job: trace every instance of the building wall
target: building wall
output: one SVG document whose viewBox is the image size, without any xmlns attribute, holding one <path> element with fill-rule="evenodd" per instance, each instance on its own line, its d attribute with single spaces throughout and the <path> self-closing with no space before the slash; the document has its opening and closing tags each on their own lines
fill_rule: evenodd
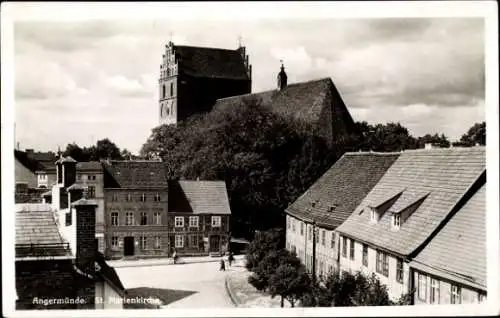
<svg viewBox="0 0 500 318">
<path fill-rule="evenodd" d="M 218 252 L 223 253 L 227 252 L 228 234 L 230 230 L 230 215 L 204 215 L 189 213 L 170 212 L 168 216 L 168 223 L 169 243 L 171 251 L 175 248 L 176 252 L 180 255 L 205 255 L 211 252 Z M 189 227 L 189 216 L 198 216 L 198 228 Z M 210 237 L 213 236 L 219 237 L 219 248 L 215 249 L 210 246 Z M 221 227 L 212 227 L 212 216 L 220 216 L 221 220 Z M 184 217 L 184 227 L 175 227 L 175 217 Z M 180 236 L 183 237 L 184 247 L 175 247 L 176 236 Z M 195 244 L 192 244 L 191 236 L 197 237 Z"/>
<path fill-rule="evenodd" d="M 74 300 L 76 297 L 75 287 L 73 283 L 74 279 L 74 275 L 72 267 L 72 260 L 67 260 L 16 261 L 15 267 L 16 289 L 19 299 L 16 305 L 16 309 L 75 309 L 77 305 L 71 304 L 55 304 L 46 306 L 42 304 L 37 304 L 35 300 L 42 299 L 64 299 L 67 297 Z"/>
<path fill-rule="evenodd" d="M 309 271 L 312 271 L 313 244 L 312 225 L 302 221 L 287 214 L 286 221 L 287 225 L 286 232 L 286 248 L 291 251 L 294 250 L 299 258 Z M 338 242 L 338 236 L 334 231 L 317 226 L 316 261 L 316 275 L 325 275 L 337 268 Z M 323 243 L 322 234 L 324 230 L 325 236 L 324 245 Z M 303 227 L 303 231 L 301 234 L 301 227 Z"/>
<path fill-rule="evenodd" d="M 431 295 L 432 281 L 434 280 L 439 289 L 439 296 L 435 298 L 438 304 L 451 304 L 451 291 L 452 285 L 459 286 L 461 291 L 459 299 L 461 304 L 476 304 L 486 300 L 486 293 L 482 291 L 454 282 L 417 270 L 413 270 L 413 275 L 415 291 L 413 298 L 415 305 L 424 304 L 436 304 L 431 301 Z M 423 277 L 421 283 L 419 283 L 419 276 Z"/>
<path fill-rule="evenodd" d="M 354 274 L 358 271 L 360 271 L 367 275 L 371 275 L 373 272 L 378 277 L 381 283 L 387 286 L 389 297 L 394 300 L 409 292 L 409 266 L 407 262 L 403 261 L 403 278 L 402 282 L 398 282 L 396 278 L 397 269 L 397 257 L 393 255 L 388 254 L 388 275 L 387 277 L 376 271 L 376 260 L 377 250 L 372 246 L 368 246 L 368 263 L 365 267 L 362 262 L 362 251 L 363 247 L 362 243 L 355 241 L 354 260 L 351 260 L 349 253 L 350 245 L 349 240 L 347 246 L 347 253 L 345 258 L 342 254 L 342 242 L 345 237 L 341 237 L 339 241 L 340 256 L 339 265 L 341 271 L 348 271 Z"/>
<path fill-rule="evenodd" d="M 29 188 L 36 188 L 37 186 L 37 178 L 34 172 L 33 172 L 20 163 L 16 158 L 15 160 L 15 180 L 16 184 L 19 183 L 23 183 L 27 184 Z"/>
<path fill-rule="evenodd" d="M 102 282 L 96 282 L 96 309 L 123 309 L 123 297 L 112 288 L 108 283 Z"/>
<path fill-rule="evenodd" d="M 96 209 L 96 237 L 98 240 L 98 248 L 100 252 L 104 252 L 105 247 L 104 236 L 105 228 L 104 205 L 104 176 L 102 170 L 96 171 L 77 171 L 77 177 L 76 175 L 77 182 L 82 184 L 86 186 L 90 186 L 94 187 L 95 191 L 95 197 L 92 199 L 96 200 L 98 205 Z"/>
<path fill-rule="evenodd" d="M 124 237 L 130 236 L 134 237 L 135 241 L 134 255 L 139 256 L 168 256 L 167 212 L 168 204 L 168 193 L 166 189 L 160 190 L 139 190 L 117 189 L 104 189 L 105 202 L 104 206 L 105 212 L 105 229 L 104 234 L 105 248 L 105 255 L 109 258 L 119 258 L 123 257 L 124 247 Z M 126 212 L 132 212 L 134 216 L 134 225 L 126 225 Z M 140 225 L 141 217 L 141 212 L 147 212 L 147 225 Z M 114 212 L 118 213 L 118 226 L 112 225 L 111 217 Z M 154 216 L 154 212 L 159 212 L 161 215 L 161 224 L 155 224 Z M 160 248 L 155 248 L 154 241 L 156 237 L 160 237 L 161 241 Z M 146 248 L 142 248 L 140 240 L 143 236 L 147 238 Z M 112 247 L 113 236 L 118 239 L 118 246 Z M 154 198 L 156 194 L 160 194 L 160 201 L 155 203 Z M 146 201 L 141 203 L 140 199 L 142 194 L 146 194 Z M 133 201 L 127 201 L 127 195 L 131 195 Z"/>
</svg>

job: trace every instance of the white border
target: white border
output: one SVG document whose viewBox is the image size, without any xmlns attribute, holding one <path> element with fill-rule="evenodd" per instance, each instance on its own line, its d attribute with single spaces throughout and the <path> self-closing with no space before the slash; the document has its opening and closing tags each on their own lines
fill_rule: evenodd
<svg viewBox="0 0 500 318">
<path fill-rule="evenodd" d="M 13 208 L 14 166 L 12 151 L 14 147 L 13 132 L 14 108 L 5 105 L 14 105 L 13 40 L 13 21 L 39 20 L 66 21 L 93 19 L 165 19 L 164 11 L 169 10 L 169 19 L 218 20 L 254 20 L 258 18 L 286 18 L 301 19 L 386 17 L 485 17 L 485 56 L 486 83 L 487 153 L 488 185 L 487 189 L 488 211 L 487 221 L 488 275 L 488 304 L 480 306 L 435 306 L 346 308 L 244 309 L 217 309 L 152 311 L 148 310 L 132 311 L 83 311 L 77 312 L 61 311 L 13 312 L 13 303 L 5 301 L 3 311 L 6 316 L 28 316 L 53 317 L 72 316 L 76 317 L 87 316 L 97 317 L 110 316 L 134 317 L 139 316 L 184 316 L 188 317 L 211 316 L 339 316 L 389 316 L 462 315 L 498 314 L 499 284 L 499 207 L 498 186 L 499 182 L 498 159 L 498 28 L 497 3 L 493 1 L 447 2 L 343 2 L 339 3 L 319 2 L 275 2 L 173 3 L 96 3 L 3 3 L 1 8 L 2 72 L 2 128 L 2 225 L 3 233 L 11 233 L 14 226 Z M 14 285 L 14 268 L 11 260 L 14 260 L 14 236 L 4 234 L 2 238 L 3 255 L 3 295 L 13 295 Z"/>
</svg>

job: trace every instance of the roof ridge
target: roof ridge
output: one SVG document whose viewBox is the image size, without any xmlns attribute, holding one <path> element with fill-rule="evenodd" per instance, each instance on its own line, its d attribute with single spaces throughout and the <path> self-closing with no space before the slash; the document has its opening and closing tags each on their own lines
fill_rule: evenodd
<svg viewBox="0 0 500 318">
<path fill-rule="evenodd" d="M 486 146 L 481 145 L 481 146 L 461 147 L 443 147 L 428 149 L 423 148 L 413 149 L 409 149 L 402 151 L 405 152 L 429 152 L 448 151 L 465 151 L 486 149 Z"/>
<path fill-rule="evenodd" d="M 183 45 L 177 45 L 173 44 L 174 48 L 180 47 L 185 48 L 201 49 L 214 50 L 220 50 L 234 52 L 238 52 L 238 49 L 234 49 L 218 48 L 205 46 L 201 46 Z"/>
<path fill-rule="evenodd" d="M 403 152 L 383 152 L 365 151 L 359 151 L 357 152 L 345 152 L 344 155 L 399 155 Z"/>
<path fill-rule="evenodd" d="M 231 96 L 223 98 L 220 98 L 215 101 L 218 101 L 229 100 L 234 98 L 238 98 L 260 94 L 268 93 L 276 91 L 276 89 L 268 89 L 268 90 L 238 95 Z M 285 90 L 290 87 L 308 84 L 310 83 L 317 82 L 327 81 L 330 80 L 333 84 L 333 82 L 330 77 L 325 77 L 317 79 L 316 79 L 299 82 L 288 84 Z"/>
</svg>

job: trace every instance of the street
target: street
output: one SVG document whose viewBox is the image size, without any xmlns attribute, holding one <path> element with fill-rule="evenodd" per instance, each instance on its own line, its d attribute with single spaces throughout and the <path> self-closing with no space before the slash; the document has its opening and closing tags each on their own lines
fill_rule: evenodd
<svg viewBox="0 0 500 318">
<path fill-rule="evenodd" d="M 139 266 L 115 268 L 123 284 L 126 289 L 141 287 L 159 288 L 192 292 L 192 294 L 186 297 L 168 304 L 163 307 L 176 308 L 226 308 L 234 307 L 225 289 L 225 278 L 226 272 L 219 271 L 219 262 L 210 262 L 206 263 L 196 263 L 173 265 Z M 227 272 L 232 269 L 226 268 Z"/>
</svg>

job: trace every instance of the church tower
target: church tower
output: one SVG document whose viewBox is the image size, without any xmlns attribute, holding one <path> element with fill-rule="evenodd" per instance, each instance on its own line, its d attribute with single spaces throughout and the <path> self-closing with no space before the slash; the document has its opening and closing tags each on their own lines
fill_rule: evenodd
<svg viewBox="0 0 500 318">
<path fill-rule="evenodd" d="M 178 96 L 177 92 L 178 84 L 178 66 L 173 49 L 173 43 L 170 41 L 165 48 L 165 52 L 162 57 L 162 63 L 160 66 L 159 93 L 159 111 L 160 125 L 167 124 L 177 124 L 177 115 Z"/>
</svg>

